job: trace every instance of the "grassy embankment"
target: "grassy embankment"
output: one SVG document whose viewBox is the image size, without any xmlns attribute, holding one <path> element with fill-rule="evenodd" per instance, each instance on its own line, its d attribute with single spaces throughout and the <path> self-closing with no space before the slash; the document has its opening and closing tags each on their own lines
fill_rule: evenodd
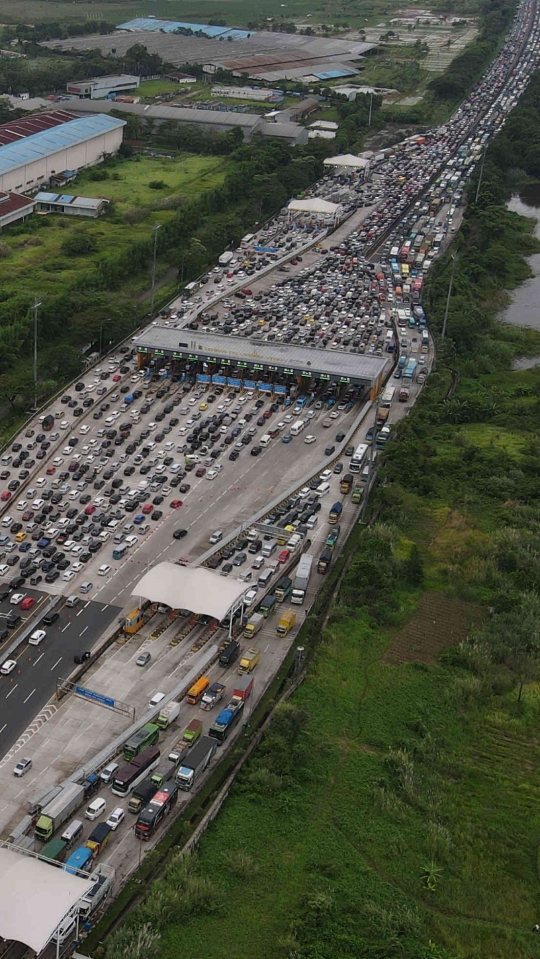
<svg viewBox="0 0 540 959">
<path fill-rule="evenodd" d="M 447 341 L 425 393 L 389 448 L 377 501 L 380 511 L 373 529 L 354 531 L 354 554 L 327 623 L 307 622 L 301 638 L 307 645 L 320 643 L 305 681 L 277 718 L 194 857 L 185 865 L 179 858 L 107 945 L 107 959 L 123 957 L 217 959 L 233 951 L 239 959 L 365 957 L 412 959 L 534 959 L 540 946 L 532 928 L 539 916 L 540 660 L 538 582 L 540 578 L 540 445 L 539 440 L 540 370 L 509 373 L 512 355 L 540 353 L 539 334 L 500 327 L 494 318 L 505 291 L 529 272 L 521 253 L 539 249 L 527 223 L 497 204 L 497 142 L 486 164 L 486 184 L 479 207 L 470 206 L 459 242 L 459 257 Z M 440 330 L 449 275 L 448 262 L 429 283 L 428 297 L 431 328 Z M 455 397 L 446 402 L 451 367 L 461 373 Z M 524 103 L 530 140 L 535 112 Z M 518 158 L 526 171 L 531 164 L 523 155 Z"/>
</svg>

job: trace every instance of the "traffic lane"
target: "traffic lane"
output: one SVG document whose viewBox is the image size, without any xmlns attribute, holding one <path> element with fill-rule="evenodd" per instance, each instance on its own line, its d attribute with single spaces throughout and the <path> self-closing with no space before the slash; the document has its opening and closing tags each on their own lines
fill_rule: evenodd
<svg viewBox="0 0 540 959">
<path fill-rule="evenodd" d="M 3 650 L 9 646 L 27 627 L 32 620 L 35 620 L 36 629 L 44 607 L 50 598 L 49 594 L 37 590 L 22 588 L 12 591 L 10 596 L 16 593 L 21 593 L 26 597 L 30 597 L 35 599 L 35 603 L 31 610 L 27 612 L 21 609 L 20 604 L 16 605 L 10 603 L 10 597 L 4 600 L 0 604 L 0 633 L 6 628 L 5 621 L 10 612 L 18 613 L 21 617 L 22 621 L 20 625 L 9 631 L 9 635 L 0 643 L 0 664 L 3 660 Z"/>
<path fill-rule="evenodd" d="M 47 636 L 39 646 L 31 646 L 25 641 L 12 657 L 17 660 L 17 668 L 8 676 L 0 676 L 0 757 L 11 747 L 43 706 L 47 703 L 56 690 L 57 679 L 68 677 L 74 667 L 74 656 L 92 648 L 96 640 L 120 612 L 117 607 L 97 603 L 86 603 L 78 609 L 64 607 L 56 623 L 46 628 Z"/>
</svg>

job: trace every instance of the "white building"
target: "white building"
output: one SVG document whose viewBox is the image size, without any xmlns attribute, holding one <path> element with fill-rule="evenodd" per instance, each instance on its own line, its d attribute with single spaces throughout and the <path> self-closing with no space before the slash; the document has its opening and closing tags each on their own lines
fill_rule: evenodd
<svg viewBox="0 0 540 959">
<path fill-rule="evenodd" d="M 73 94 L 81 98 L 96 99 L 113 96 L 118 93 L 125 93 L 137 89 L 140 83 L 140 77 L 129 75 L 112 75 L 110 76 L 100 77 L 77 82 L 71 82 L 66 85 L 66 89 L 68 93 Z"/>
<path fill-rule="evenodd" d="M 47 184 L 51 176 L 60 174 L 64 171 L 76 171 L 98 163 L 107 155 L 115 153 L 122 143 L 124 121 L 102 114 L 94 116 L 76 117 L 51 128 L 21 138 L 0 146 L 0 191 L 33 191 Z"/>
</svg>

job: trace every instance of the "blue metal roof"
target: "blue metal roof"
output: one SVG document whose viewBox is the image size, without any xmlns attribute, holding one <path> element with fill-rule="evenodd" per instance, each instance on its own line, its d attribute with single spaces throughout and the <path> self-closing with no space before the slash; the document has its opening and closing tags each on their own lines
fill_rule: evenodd
<svg viewBox="0 0 540 959">
<path fill-rule="evenodd" d="M 230 37 L 233 39 L 245 39 L 251 35 L 248 31 L 241 30 L 224 26 L 213 26 L 206 24 L 178 21 L 173 21 L 158 19 L 140 17 L 119 25 L 118 29 L 130 31 L 140 31 L 173 33 L 177 28 L 189 29 L 195 32 L 201 33 L 210 38 Z"/>
<path fill-rule="evenodd" d="M 125 121 L 103 114 L 99 114 L 69 121 L 57 127 L 31 135 L 17 142 L 7 144 L 0 147 L 0 175 L 43 157 L 48 156 L 96 136 L 125 125 Z"/>
</svg>

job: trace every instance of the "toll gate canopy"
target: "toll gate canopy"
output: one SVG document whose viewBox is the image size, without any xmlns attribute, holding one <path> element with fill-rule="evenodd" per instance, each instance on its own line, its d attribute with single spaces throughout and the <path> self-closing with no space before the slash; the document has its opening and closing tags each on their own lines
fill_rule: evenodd
<svg viewBox="0 0 540 959">
<path fill-rule="evenodd" d="M 273 342 L 252 342 L 242 338 L 187 330 L 179 330 L 154 327 L 135 339 L 139 356 L 209 363 L 221 367 L 244 371 L 245 375 L 252 374 L 255 380 L 266 374 L 278 373 L 293 377 L 300 376 L 370 388 L 378 383 L 390 358 L 369 356 L 341 351 L 330 351 Z"/>
<path fill-rule="evenodd" d="M 174 609 L 187 609 L 199 615 L 208 615 L 220 620 L 224 619 L 229 610 L 237 606 L 250 584 L 226 579 L 210 570 L 202 567 L 190 568 L 165 562 L 159 564 L 148 571 L 137 584 L 132 595 L 167 605 Z"/>
</svg>

